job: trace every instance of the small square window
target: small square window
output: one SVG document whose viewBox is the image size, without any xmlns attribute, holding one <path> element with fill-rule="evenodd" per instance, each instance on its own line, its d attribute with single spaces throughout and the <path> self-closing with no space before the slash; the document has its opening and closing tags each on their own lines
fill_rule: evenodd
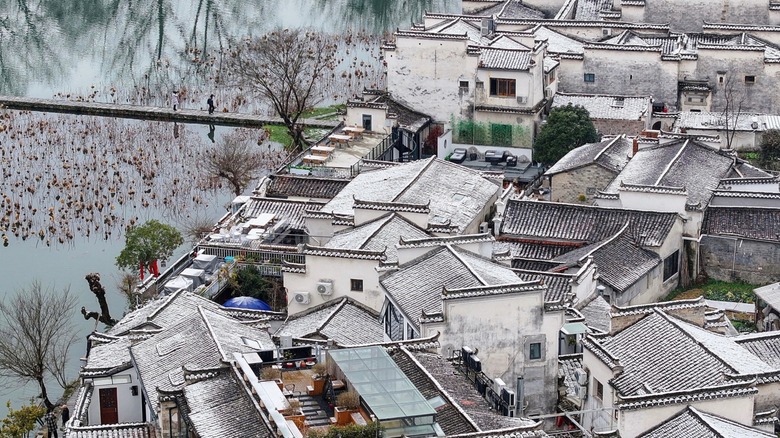
<svg viewBox="0 0 780 438">
<path fill-rule="evenodd" d="M 358 291 L 362 292 L 363 290 L 363 280 L 361 279 L 352 279 L 350 280 L 351 286 L 351 291 Z"/>
<path fill-rule="evenodd" d="M 595 81 L 595 74 L 593 73 L 585 73 L 584 76 L 584 82 L 589 83 L 594 83 Z"/>
<path fill-rule="evenodd" d="M 459 81 L 459 88 L 467 90 L 469 89 L 469 82 L 467 81 Z"/>
<path fill-rule="evenodd" d="M 529 359 L 533 360 L 540 359 L 541 359 L 541 343 L 530 343 L 530 346 Z"/>
<path fill-rule="evenodd" d="M 744 79 L 746 84 L 754 84 L 756 81 L 756 77 L 753 75 L 746 75 Z"/>
<path fill-rule="evenodd" d="M 595 390 L 595 395 L 598 399 L 602 400 L 603 398 L 603 384 L 596 379 L 595 378 L 593 379 Z"/>
</svg>

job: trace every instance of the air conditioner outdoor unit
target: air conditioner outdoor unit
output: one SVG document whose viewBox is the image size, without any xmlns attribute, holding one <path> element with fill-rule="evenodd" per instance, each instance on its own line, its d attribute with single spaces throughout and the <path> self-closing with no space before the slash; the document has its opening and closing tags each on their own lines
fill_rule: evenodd
<svg viewBox="0 0 780 438">
<path fill-rule="evenodd" d="M 301 304 L 309 304 L 310 300 L 310 296 L 309 292 L 296 292 L 293 298 L 296 303 Z"/>
<path fill-rule="evenodd" d="M 331 280 L 321 280 L 317 285 L 317 292 L 321 295 L 327 296 L 332 295 L 333 291 L 333 281 Z"/>
<path fill-rule="evenodd" d="M 527 103 L 527 99 L 529 99 L 525 96 L 517 96 L 517 103 L 519 104 L 523 104 Z"/>
</svg>

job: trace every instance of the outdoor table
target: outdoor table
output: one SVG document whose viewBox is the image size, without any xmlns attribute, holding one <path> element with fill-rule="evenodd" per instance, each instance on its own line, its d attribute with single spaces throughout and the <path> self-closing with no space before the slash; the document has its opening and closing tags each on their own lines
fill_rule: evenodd
<svg viewBox="0 0 780 438">
<path fill-rule="evenodd" d="M 349 140 L 353 139 L 352 138 L 352 137 L 348 135 L 337 134 L 333 134 L 328 137 L 330 141 L 331 141 L 340 145 L 344 144 L 348 145 Z"/>
<path fill-rule="evenodd" d="M 357 138 L 361 137 L 365 130 L 366 129 L 362 128 L 346 126 L 341 130 L 348 134 L 351 138 Z"/>
<path fill-rule="evenodd" d="M 329 158 L 317 155 L 307 155 L 303 157 L 303 163 L 308 164 L 317 165 L 321 165 L 325 163 L 328 159 Z"/>
<path fill-rule="evenodd" d="M 329 157 L 330 155 L 335 149 L 334 147 L 324 146 L 313 146 L 311 149 L 312 154 L 315 155 Z"/>
</svg>

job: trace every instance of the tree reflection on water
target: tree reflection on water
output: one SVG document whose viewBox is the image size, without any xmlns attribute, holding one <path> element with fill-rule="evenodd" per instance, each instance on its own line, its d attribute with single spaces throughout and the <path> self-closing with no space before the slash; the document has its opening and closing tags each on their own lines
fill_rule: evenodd
<svg viewBox="0 0 780 438">
<path fill-rule="evenodd" d="M 268 0 L 260 2 L 247 2 L 243 0 L 16 0 L 0 3 L 0 94 L 27 95 L 34 94 L 49 97 L 57 91 L 82 91 L 93 84 L 104 85 L 115 84 L 145 86 L 155 79 L 170 86 L 188 76 L 198 73 L 199 64 L 192 58 L 224 49 L 230 39 L 262 34 L 278 26 L 312 28 L 339 35 L 349 30 L 377 34 L 408 26 L 412 20 L 419 20 L 425 10 L 455 12 L 459 4 L 458 0 Z M 169 72 L 161 76 L 155 71 L 161 66 L 174 65 L 175 74 Z"/>
</svg>

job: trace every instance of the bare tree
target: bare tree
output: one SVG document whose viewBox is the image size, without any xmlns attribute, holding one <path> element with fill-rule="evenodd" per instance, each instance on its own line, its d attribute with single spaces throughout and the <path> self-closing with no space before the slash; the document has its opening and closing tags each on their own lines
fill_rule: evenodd
<svg viewBox="0 0 780 438">
<path fill-rule="evenodd" d="M 54 405 L 49 398 L 46 381 L 52 379 L 63 388 L 67 385 L 66 370 L 70 347 L 76 340 L 76 330 L 72 319 L 75 309 L 75 299 L 67 288 L 58 293 L 51 289 L 45 291 L 37 280 L 27 289 L 22 289 L 12 296 L 6 296 L 0 303 L 0 375 L 21 382 L 35 382 L 39 386 L 41 399 L 48 410 L 54 409 Z"/>
<path fill-rule="evenodd" d="M 100 275 L 97 273 L 89 273 L 85 278 L 88 283 L 90 290 L 95 296 L 98 301 L 100 309 L 100 312 L 87 312 L 85 307 L 81 307 L 81 313 L 85 319 L 94 319 L 101 322 L 110 327 L 116 324 L 118 322 L 111 317 L 109 307 L 106 298 L 105 299 L 106 292 L 100 281 Z"/>
<path fill-rule="evenodd" d="M 721 114 L 722 124 L 725 127 L 727 148 L 732 149 L 733 140 L 736 134 L 738 122 L 743 115 L 743 107 L 746 101 L 745 92 L 737 87 L 737 82 L 734 78 L 734 75 L 729 75 L 726 79 L 723 85 L 723 93 L 724 107 Z"/>
<path fill-rule="evenodd" d="M 261 37 L 242 40 L 233 44 L 228 58 L 226 71 L 233 72 L 226 78 L 237 86 L 251 90 L 255 94 L 270 101 L 272 107 L 287 128 L 295 149 L 305 144 L 302 127 L 297 124 L 302 113 L 320 103 L 324 97 L 324 80 L 328 75 L 332 75 L 336 66 L 336 45 L 325 34 L 297 29 L 277 29 Z"/>
<path fill-rule="evenodd" d="M 266 168 L 266 157 L 252 141 L 236 136 L 227 135 L 215 148 L 205 162 L 208 173 L 212 176 L 225 179 L 231 186 L 235 195 L 241 195 L 251 181 L 259 177 Z"/>
</svg>

